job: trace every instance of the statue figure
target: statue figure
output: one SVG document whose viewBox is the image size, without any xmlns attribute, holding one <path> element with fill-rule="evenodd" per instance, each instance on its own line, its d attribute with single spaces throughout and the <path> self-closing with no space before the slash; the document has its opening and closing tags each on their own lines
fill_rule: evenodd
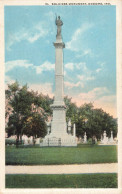
<svg viewBox="0 0 122 194">
<path fill-rule="evenodd" d="M 55 22 L 57 26 L 57 36 L 61 36 L 61 27 L 63 24 L 64 23 L 60 20 L 60 16 L 58 16 L 58 20 L 56 16 L 56 21 Z"/>
</svg>

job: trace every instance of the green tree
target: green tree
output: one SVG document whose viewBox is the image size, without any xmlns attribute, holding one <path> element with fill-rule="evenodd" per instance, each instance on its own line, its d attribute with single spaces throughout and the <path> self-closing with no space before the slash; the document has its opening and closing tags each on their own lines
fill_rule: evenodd
<svg viewBox="0 0 122 194">
<path fill-rule="evenodd" d="M 18 145 L 18 141 L 22 141 L 22 135 L 25 134 L 29 137 L 31 133 L 34 138 L 35 138 L 35 134 L 37 136 L 43 137 L 46 133 L 46 124 L 45 122 L 51 113 L 50 107 L 51 99 L 48 97 L 33 91 L 29 91 L 27 85 L 20 87 L 17 81 L 16 82 L 10 85 L 8 85 L 8 89 L 6 91 L 6 98 L 8 102 L 8 103 L 12 108 L 11 113 L 9 117 L 8 123 L 6 129 L 7 134 L 8 132 L 8 138 L 12 135 L 16 135 L 17 137 L 16 141 L 16 145 Z M 31 122 L 30 123 L 26 122 L 31 118 Z M 29 130 L 30 125 L 32 126 Z M 8 113 L 6 113 L 7 117 Z M 8 111 L 7 107 L 6 110 Z"/>
<path fill-rule="evenodd" d="M 75 103 L 74 104 L 71 100 L 72 98 L 67 97 L 69 96 L 65 96 L 64 100 L 66 107 L 66 120 L 69 121 L 67 120 L 71 119 L 72 124 L 76 122 L 77 118 L 78 114 L 77 116 L 78 112 L 78 108 Z"/>
<path fill-rule="evenodd" d="M 6 132 L 8 133 L 8 137 L 12 135 L 16 135 L 17 136 L 16 143 L 18 145 L 19 140 L 23 139 L 22 138 L 23 128 L 23 124 L 26 118 L 30 115 L 31 109 L 31 105 L 33 101 L 33 97 L 31 93 L 27 89 L 27 85 L 24 86 L 20 88 L 20 87 L 17 81 L 16 82 L 10 85 L 8 85 L 8 89 L 6 91 L 6 97 L 9 103 L 12 108 L 12 113 L 9 118 L 8 124 L 6 128 Z"/>
<path fill-rule="evenodd" d="M 37 135 L 38 136 L 43 137 L 46 133 L 45 120 L 46 122 L 51 115 L 52 117 L 52 110 L 50 106 L 53 102 L 53 99 L 48 96 L 49 95 L 38 94 L 38 92 L 34 92 L 33 90 L 29 91 L 27 85 L 20 87 L 17 81 L 16 82 L 10 85 L 8 85 L 8 89 L 6 91 L 6 96 L 8 109 L 6 106 L 6 118 L 9 117 L 8 124 L 6 128 L 6 130 L 8 134 L 8 136 L 15 135 L 17 136 L 17 142 L 22 139 L 21 138 L 23 134 L 25 134 L 29 136 L 32 135 L 35 139 Z M 110 138 L 111 131 L 113 131 L 114 138 L 116 136 L 117 132 L 117 120 L 101 109 L 95 109 L 92 103 L 86 103 L 79 107 L 77 107 L 75 103 L 72 102 L 72 99 L 67 96 L 64 99 L 64 100 L 66 107 L 66 117 L 67 123 L 70 118 L 72 123 L 76 123 L 76 133 L 77 137 L 82 136 L 82 138 L 85 132 L 87 133 L 87 137 L 90 138 L 94 139 L 95 136 L 98 139 L 100 139 L 102 134 L 104 134 L 103 133 L 105 129 L 107 134 Z M 37 127 L 39 124 L 39 128 Z"/>
<path fill-rule="evenodd" d="M 92 129 L 92 117 L 93 107 L 92 103 L 91 103 L 86 104 L 85 102 L 85 104 L 79 107 L 76 121 L 76 135 L 79 137 L 80 136 L 84 137 L 83 136 L 86 131 L 87 135 L 88 138 L 92 136 L 91 135 L 90 133 Z"/>
<path fill-rule="evenodd" d="M 34 104 L 37 105 L 37 106 L 42 108 L 45 112 L 46 113 L 44 113 L 47 120 L 48 116 L 51 116 L 52 114 L 52 110 L 50 106 L 53 102 L 53 101 L 47 94 L 46 96 L 41 93 L 42 94 L 34 93 L 33 91 L 34 99 Z"/>
<path fill-rule="evenodd" d="M 24 134 L 28 136 L 28 137 L 33 136 L 33 143 L 35 143 L 35 139 L 39 137 L 44 137 L 47 133 L 47 126 L 43 117 L 37 112 L 33 112 L 26 120 L 24 124 L 24 131 L 23 129 Z"/>
<path fill-rule="evenodd" d="M 100 139 L 105 129 L 108 136 L 109 138 L 112 130 L 113 132 L 114 137 L 116 136 L 117 132 L 117 120 L 115 119 L 107 113 L 105 112 L 101 109 L 94 109 L 94 107 L 92 103 L 87 103 L 89 104 L 85 104 L 80 107 L 79 106 L 78 113 L 78 117 L 76 121 L 76 132 L 77 136 L 83 136 L 86 131 L 88 139 L 89 138 L 92 138 L 93 141 L 95 137 L 99 140 Z"/>
<path fill-rule="evenodd" d="M 110 137 L 111 133 L 112 130 L 113 132 L 113 133 L 114 138 L 117 134 L 117 119 L 113 118 L 113 116 L 110 116 L 108 113 L 104 112 L 103 115 L 103 120 L 102 127 L 103 125 L 102 132 L 103 133 L 105 129 L 106 132 L 108 137 Z"/>
</svg>

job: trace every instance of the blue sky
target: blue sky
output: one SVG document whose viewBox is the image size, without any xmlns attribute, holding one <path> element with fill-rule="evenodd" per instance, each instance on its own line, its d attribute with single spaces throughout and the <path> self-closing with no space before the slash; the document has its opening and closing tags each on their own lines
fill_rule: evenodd
<svg viewBox="0 0 122 194">
<path fill-rule="evenodd" d="M 6 84 L 11 83 L 16 80 L 22 85 L 27 83 L 30 88 L 51 96 L 51 98 L 54 94 L 55 87 L 54 83 L 55 49 L 53 45 L 56 39 L 56 35 L 55 14 L 60 15 L 63 22 L 62 33 L 64 43 L 66 47 L 64 50 L 64 93 L 70 97 L 72 97 L 72 101 L 77 103 L 79 106 L 86 102 L 94 102 L 94 107 L 102 108 L 112 115 L 116 116 L 116 10 L 115 6 L 5 6 L 5 71 L 5 80 Z"/>
</svg>

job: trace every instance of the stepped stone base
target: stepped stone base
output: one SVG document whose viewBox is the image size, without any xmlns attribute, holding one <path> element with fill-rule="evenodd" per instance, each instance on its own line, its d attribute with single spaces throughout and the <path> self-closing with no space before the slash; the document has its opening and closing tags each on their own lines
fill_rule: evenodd
<svg viewBox="0 0 122 194">
<path fill-rule="evenodd" d="M 117 142 L 110 142 L 102 143 L 102 142 L 97 145 L 117 145 Z"/>
<path fill-rule="evenodd" d="M 54 147 L 52 146 L 56 147 L 54 146 L 59 147 L 72 146 L 76 147 L 77 145 L 76 137 L 75 137 L 70 134 L 68 135 L 69 134 L 65 134 L 65 136 L 61 135 L 63 136 L 58 136 L 48 135 L 44 138 L 42 143 L 39 145 L 42 147 L 46 147 L 44 146 L 49 147 Z"/>
</svg>

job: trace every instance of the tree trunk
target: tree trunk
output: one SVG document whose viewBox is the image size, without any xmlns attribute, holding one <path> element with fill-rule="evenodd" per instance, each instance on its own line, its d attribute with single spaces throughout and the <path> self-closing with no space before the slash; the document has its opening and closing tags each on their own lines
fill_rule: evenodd
<svg viewBox="0 0 122 194">
<path fill-rule="evenodd" d="M 16 144 L 16 148 L 18 148 L 19 142 L 19 134 L 17 134 Z"/>
<path fill-rule="evenodd" d="M 35 137 L 33 135 L 33 145 L 35 145 Z"/>
<path fill-rule="evenodd" d="M 95 136 L 92 136 L 92 144 L 95 144 Z"/>
<path fill-rule="evenodd" d="M 22 144 L 22 133 L 20 136 L 20 144 Z"/>
</svg>

